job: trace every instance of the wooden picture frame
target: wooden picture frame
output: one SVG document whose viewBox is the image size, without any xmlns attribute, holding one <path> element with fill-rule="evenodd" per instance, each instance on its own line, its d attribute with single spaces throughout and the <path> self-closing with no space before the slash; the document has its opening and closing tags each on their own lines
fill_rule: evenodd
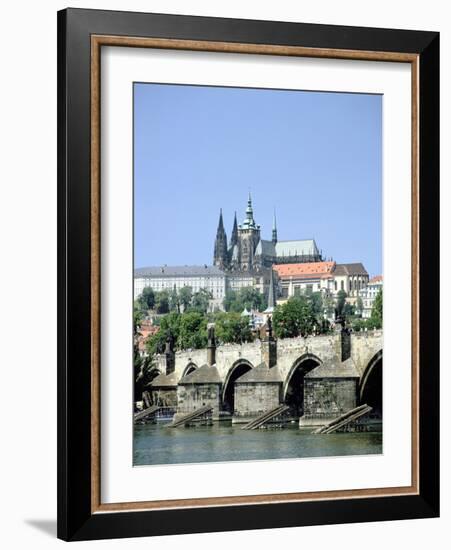
<svg viewBox="0 0 451 550">
<path fill-rule="evenodd" d="M 67 9 L 58 13 L 58 356 L 58 537 L 67 540 L 78 540 L 249 529 L 399 519 L 435 517 L 439 514 L 439 226 L 439 34 L 431 32 L 365 28 L 77 9 Z M 100 498 L 100 133 L 100 51 L 103 46 L 173 49 L 267 55 L 401 62 L 412 66 L 412 244 L 412 482 L 410 487 L 305 493 L 294 493 L 132 503 L 102 504 Z"/>
</svg>

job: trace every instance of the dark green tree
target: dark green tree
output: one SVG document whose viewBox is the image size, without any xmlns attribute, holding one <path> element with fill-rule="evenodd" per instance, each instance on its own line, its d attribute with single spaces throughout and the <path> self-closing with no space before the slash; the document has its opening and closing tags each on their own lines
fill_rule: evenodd
<svg viewBox="0 0 451 550">
<path fill-rule="evenodd" d="M 169 295 L 169 308 L 171 312 L 175 312 L 180 313 L 180 300 L 175 285 L 174 287 Z"/>
<path fill-rule="evenodd" d="M 171 314 L 166 315 L 160 319 L 160 327 L 158 332 L 147 339 L 146 344 L 146 348 L 150 356 L 152 356 L 157 353 L 161 353 L 164 351 L 167 339 L 171 338 L 174 344 L 174 347 L 177 347 L 180 335 L 180 331 L 181 315 L 176 312 L 169 313 Z"/>
<path fill-rule="evenodd" d="M 138 300 L 134 300 L 133 317 L 133 329 L 134 335 L 136 335 L 138 331 L 140 325 L 143 319 L 144 315 L 139 303 Z"/>
<path fill-rule="evenodd" d="M 314 313 L 312 305 L 305 296 L 300 296 L 291 298 L 281 306 L 277 306 L 272 317 L 275 335 L 281 338 L 298 337 L 296 336 L 310 334 L 314 331 L 314 327 L 320 328 L 318 325 L 318 321 Z"/>
<path fill-rule="evenodd" d="M 182 314 L 180 320 L 180 330 L 178 342 L 180 349 L 186 349 L 190 348 L 197 349 L 206 347 L 207 343 L 207 317 L 201 313 L 194 311 L 193 311 Z"/>
<path fill-rule="evenodd" d="M 240 343 L 252 341 L 253 337 L 251 329 L 249 325 L 248 318 L 243 318 L 239 313 L 233 312 L 219 312 L 215 315 L 216 335 L 219 341 L 223 343 Z"/>
<path fill-rule="evenodd" d="M 144 311 L 151 310 L 155 307 L 155 293 L 153 289 L 149 287 L 145 287 L 142 292 L 137 299 L 140 309 Z"/>
<path fill-rule="evenodd" d="M 383 293 L 380 289 L 374 301 L 371 313 L 370 322 L 373 326 L 371 327 L 377 329 L 382 328 L 383 316 Z"/>
<path fill-rule="evenodd" d="M 309 299 L 312 305 L 312 307 L 314 314 L 318 317 L 322 317 L 324 310 L 323 297 L 321 292 L 314 292 L 310 294 Z"/>
<path fill-rule="evenodd" d="M 208 310 L 210 300 L 212 299 L 212 293 L 205 289 L 201 289 L 193 295 L 191 303 L 190 311 L 197 312 L 202 314 L 206 314 Z"/>
<path fill-rule="evenodd" d="M 161 291 L 156 294 L 155 299 L 155 305 L 157 313 L 161 314 L 168 313 L 169 311 L 169 295 L 167 291 Z"/>
<path fill-rule="evenodd" d="M 227 292 L 223 302 L 224 308 L 227 312 L 232 312 L 241 313 L 244 309 L 251 310 L 264 311 L 267 306 L 267 301 L 264 295 L 259 292 L 259 290 L 251 287 L 245 287 L 237 291 L 229 291 Z"/>
<path fill-rule="evenodd" d="M 183 311 L 187 311 L 190 307 L 193 295 L 192 291 L 192 287 L 188 286 L 181 288 L 178 293 L 179 301 L 183 309 Z"/>
<path fill-rule="evenodd" d="M 336 309 L 338 317 L 344 315 L 344 311 L 346 302 L 347 294 L 344 290 L 340 290 L 337 294 Z"/>
</svg>

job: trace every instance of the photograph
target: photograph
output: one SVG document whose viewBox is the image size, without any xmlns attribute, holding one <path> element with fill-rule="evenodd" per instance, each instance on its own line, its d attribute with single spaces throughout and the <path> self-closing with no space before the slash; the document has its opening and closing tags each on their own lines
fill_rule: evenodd
<svg viewBox="0 0 451 550">
<path fill-rule="evenodd" d="M 133 82 L 133 319 L 129 319 L 133 332 L 133 364 L 129 365 L 134 391 L 130 398 L 133 426 L 133 466 L 378 455 L 383 454 L 383 188 L 382 130 L 383 94 Z"/>
</svg>

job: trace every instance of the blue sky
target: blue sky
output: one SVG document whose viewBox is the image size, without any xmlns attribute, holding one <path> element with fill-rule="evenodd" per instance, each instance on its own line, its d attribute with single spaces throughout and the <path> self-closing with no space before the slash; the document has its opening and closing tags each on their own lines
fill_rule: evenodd
<svg viewBox="0 0 451 550">
<path fill-rule="evenodd" d="M 261 225 L 263 238 L 271 239 L 272 214 L 276 208 L 279 240 L 314 238 L 324 254 L 340 263 L 362 261 L 370 275 L 380 274 L 382 269 L 382 96 L 374 95 L 292 91 L 135 83 L 134 88 L 134 235 L 135 266 L 211 264 L 219 211 L 222 207 L 228 239 L 236 209 L 239 223 L 244 219 L 248 190 L 252 193 L 255 221 Z"/>
</svg>

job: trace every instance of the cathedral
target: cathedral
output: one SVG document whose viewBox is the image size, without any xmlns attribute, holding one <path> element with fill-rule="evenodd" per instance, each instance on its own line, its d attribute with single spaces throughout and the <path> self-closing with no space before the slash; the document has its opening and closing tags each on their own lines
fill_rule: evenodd
<svg viewBox="0 0 451 550">
<path fill-rule="evenodd" d="M 261 229 L 254 219 L 251 195 L 249 194 L 246 211 L 246 219 L 238 226 L 236 212 L 230 240 L 228 245 L 221 208 L 215 242 L 213 264 L 226 272 L 257 273 L 270 268 L 275 264 L 287 264 L 313 262 L 322 262 L 322 255 L 313 239 L 279 241 L 277 231 L 275 215 L 273 222 L 271 240 L 261 239 Z"/>
</svg>

